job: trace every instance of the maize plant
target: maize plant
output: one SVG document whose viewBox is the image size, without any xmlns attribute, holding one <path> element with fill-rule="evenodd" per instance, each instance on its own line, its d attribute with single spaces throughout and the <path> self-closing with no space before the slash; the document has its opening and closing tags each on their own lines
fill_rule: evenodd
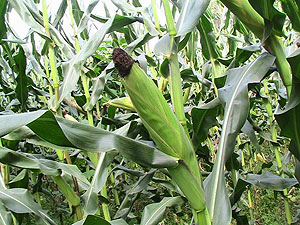
<svg viewBox="0 0 300 225">
<path fill-rule="evenodd" d="M 300 223 L 300 92 L 300 0 L 124 0 L 90 1 L 68 0 L 0 0 L 0 225 L 29 224 L 120 225 L 193 224 L 198 225 L 295 224 Z"/>
</svg>

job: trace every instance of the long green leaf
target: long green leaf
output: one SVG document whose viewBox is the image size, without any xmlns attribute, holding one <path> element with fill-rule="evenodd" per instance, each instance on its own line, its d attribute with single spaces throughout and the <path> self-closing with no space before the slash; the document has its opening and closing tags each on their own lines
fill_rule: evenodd
<svg viewBox="0 0 300 225">
<path fill-rule="evenodd" d="M 95 214 L 98 208 L 98 194 L 105 184 L 108 176 L 108 167 L 112 160 L 115 155 L 115 153 L 111 154 L 111 152 L 107 152 L 109 153 L 101 153 L 99 157 L 98 163 L 92 180 L 88 190 L 86 192 L 82 197 L 83 197 L 85 203 L 84 206 L 84 214 L 86 215 L 90 214 L 91 215 Z"/>
<path fill-rule="evenodd" d="M 11 213 L 7 211 L 5 207 L 1 201 L 0 202 L 0 224 L 3 225 L 13 225 L 13 221 Z"/>
<path fill-rule="evenodd" d="M 52 108 L 56 109 L 58 104 L 66 97 L 71 93 L 76 86 L 77 83 L 80 76 L 81 70 L 82 65 L 85 63 L 86 59 L 94 53 L 95 53 L 105 36 L 108 32 L 112 24 L 113 20 L 113 18 L 112 18 L 104 24 L 101 28 L 101 29 L 96 32 L 85 44 L 79 52 L 67 63 L 63 65 L 64 80 L 59 90 L 59 100 L 60 101 L 56 102 L 54 96 L 50 102 L 50 108 Z"/>
<path fill-rule="evenodd" d="M 99 216 L 95 215 L 88 215 L 86 218 L 73 224 L 74 225 L 109 225 L 111 224 Z"/>
<path fill-rule="evenodd" d="M 243 126 L 246 120 L 249 111 L 248 88 L 248 84 L 254 83 L 258 83 L 268 71 L 274 62 L 275 58 L 268 54 L 263 54 L 250 64 L 240 68 L 231 69 L 227 73 L 227 78 L 225 86 L 219 90 L 219 95 L 220 99 L 225 106 L 225 113 L 219 145 L 215 163 L 212 172 L 206 180 L 205 183 L 205 189 L 207 202 L 210 214 L 214 225 L 225 225 L 230 223 L 231 219 L 231 207 L 226 188 L 224 173 L 224 167 L 225 163 L 232 153 L 235 145 L 235 140 L 240 130 Z"/>
<path fill-rule="evenodd" d="M 13 125 L 8 127 L 8 129 L 1 127 L 0 130 L 0 134 L 4 135 L 16 129 L 26 125 L 37 135 L 46 141 L 56 145 L 80 149 L 82 150 L 94 152 L 103 152 L 115 149 L 117 150 L 127 158 L 136 162 L 144 166 L 155 167 L 173 167 L 177 165 L 177 160 L 148 145 L 142 143 L 138 141 L 112 133 L 102 129 L 89 126 L 81 123 L 75 122 L 57 117 L 54 117 L 50 111 L 41 110 L 35 112 L 0 116 L 0 123 L 4 123 L 8 120 L 14 121 Z M 83 136 L 85 139 L 84 143 L 82 140 Z"/>
<path fill-rule="evenodd" d="M 28 91 L 27 82 L 28 84 L 26 73 L 26 56 L 25 56 L 23 48 L 20 46 L 19 47 L 19 52 L 14 58 L 14 59 L 16 63 L 16 68 L 18 68 L 18 75 L 16 79 L 17 83 L 16 90 L 16 94 L 17 98 L 20 102 L 23 110 L 24 109 L 26 108 L 26 103 L 28 96 Z"/>
<path fill-rule="evenodd" d="M 6 8 L 7 4 L 7 0 L 2 0 L 0 3 L 0 42 L 1 40 L 1 39 L 5 38 L 6 34 L 5 18 Z"/>
<path fill-rule="evenodd" d="M 40 159 L 33 156 L 27 155 L 24 153 L 18 152 L 8 149 L 4 147 L 0 147 L 0 162 L 6 164 L 16 167 L 20 168 L 29 169 L 36 171 L 40 171 L 42 173 L 46 175 L 55 176 L 64 175 L 69 177 L 73 176 L 77 178 L 78 182 L 83 189 L 87 189 L 90 185 L 88 181 L 78 168 L 76 165 L 71 165 L 45 159 Z"/>
<path fill-rule="evenodd" d="M 299 32 L 300 30 L 300 4 L 299 0 L 283 0 L 281 1 L 283 10 L 286 12 L 292 23 L 292 25 L 293 29 Z"/>
<path fill-rule="evenodd" d="M 25 23 L 32 29 L 40 35 L 47 40 L 48 39 L 41 24 L 43 24 L 43 19 L 39 12 L 38 8 L 32 0 L 8 0 L 11 5 L 16 11 Z M 66 56 L 67 58 L 71 59 L 74 55 L 72 46 L 68 44 L 60 33 L 55 27 L 50 24 L 49 27 L 51 37 L 54 41 L 56 45 L 60 47 L 60 48 Z"/>
<path fill-rule="evenodd" d="M 48 215 L 41 209 L 37 203 L 35 203 L 29 191 L 26 189 L 18 188 L 13 189 L 1 190 L 0 191 L 0 199 L 5 205 L 8 209 L 17 213 L 33 213 L 37 218 L 38 225 L 39 224 L 43 224 L 47 225 L 51 224 L 55 225 L 56 223 L 50 219 Z"/>
<path fill-rule="evenodd" d="M 190 32 L 195 28 L 198 23 L 200 18 L 206 10 L 210 2 L 210 0 L 200 0 L 202 1 L 196 0 L 185 0 L 182 6 L 181 10 L 180 15 L 177 22 L 176 23 L 177 35 L 175 36 L 181 36 L 186 34 Z"/>
<path fill-rule="evenodd" d="M 170 207 L 184 203 L 184 199 L 183 201 L 182 197 L 165 197 L 161 202 L 157 203 L 150 204 L 145 207 L 141 220 L 141 224 L 146 225 L 155 225 L 159 223 L 163 218 L 164 213 L 167 207 Z"/>
<path fill-rule="evenodd" d="M 300 80 L 294 77 L 293 82 L 293 86 L 292 93 L 290 99 L 288 103 L 285 107 L 285 109 L 281 110 L 280 109 L 276 112 L 275 117 L 281 129 L 281 135 L 291 138 L 289 149 L 299 161 L 300 159 L 300 123 L 299 125 L 300 117 Z M 286 122 L 289 121 L 288 123 Z"/>
</svg>

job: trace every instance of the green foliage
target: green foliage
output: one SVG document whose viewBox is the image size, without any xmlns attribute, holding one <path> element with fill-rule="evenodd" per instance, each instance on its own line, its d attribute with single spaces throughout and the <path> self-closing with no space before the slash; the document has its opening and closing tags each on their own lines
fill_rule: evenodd
<svg viewBox="0 0 300 225">
<path fill-rule="evenodd" d="M 300 172 L 299 81 L 300 77 L 299 22 L 299 0 L 219 0 L 163 1 L 167 14 L 163 16 L 164 8 L 161 0 L 148 1 L 132 0 L 91 1 L 65 0 L 60 1 L 56 12 L 50 10 L 51 1 L 10 0 L 0 1 L 0 224 L 43 224 L 80 225 L 187 224 L 215 225 L 242 224 L 299 224 Z M 121 48 L 134 59 L 133 67 L 128 67 L 124 78 L 119 77 L 111 56 L 115 48 Z M 22 40 L 15 31 L 12 20 L 16 12 L 31 30 Z M 161 22 L 167 17 L 167 25 Z"/>
</svg>

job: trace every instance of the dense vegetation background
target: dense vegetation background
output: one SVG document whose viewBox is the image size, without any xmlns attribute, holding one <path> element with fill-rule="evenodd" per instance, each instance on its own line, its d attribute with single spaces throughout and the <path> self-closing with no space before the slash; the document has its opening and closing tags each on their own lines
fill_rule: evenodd
<svg viewBox="0 0 300 225">
<path fill-rule="evenodd" d="M 300 224 L 300 60 L 300 0 L 294 0 L 161 0 L 144 1 L 134 0 L 89 1 L 67 0 L 56 1 L 36 0 L 1 0 L 0 9 L 0 224 L 83 224 L 87 225 L 166 224 L 212 224 L 216 225 L 237 224 Z M 111 57 L 115 47 L 123 49 L 136 60 L 128 78 L 120 78 Z M 21 38 L 13 22 L 17 14 L 30 30 Z"/>
</svg>

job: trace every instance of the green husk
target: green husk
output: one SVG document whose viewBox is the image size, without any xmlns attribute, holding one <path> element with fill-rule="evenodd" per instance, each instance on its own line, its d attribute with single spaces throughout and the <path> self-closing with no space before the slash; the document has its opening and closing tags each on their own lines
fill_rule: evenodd
<svg viewBox="0 0 300 225">
<path fill-rule="evenodd" d="M 191 142 L 185 131 L 161 93 L 150 77 L 145 74 L 145 73 L 133 60 L 129 59 L 127 54 L 119 49 L 117 49 L 113 55 L 114 62 L 117 68 L 122 75 L 124 84 L 129 96 L 143 123 L 149 132 L 152 138 L 161 151 L 169 155 L 179 159 L 179 165 L 175 168 L 167 168 L 170 174 L 185 195 L 192 207 L 196 212 L 199 218 L 206 218 L 206 221 L 210 221 L 207 217 L 207 213 L 204 193 L 202 185 L 201 175 L 195 153 Z M 204 222 L 200 224 L 211 224 L 208 222 Z M 126 65 L 124 71 L 122 65 L 122 64 Z"/>
</svg>

